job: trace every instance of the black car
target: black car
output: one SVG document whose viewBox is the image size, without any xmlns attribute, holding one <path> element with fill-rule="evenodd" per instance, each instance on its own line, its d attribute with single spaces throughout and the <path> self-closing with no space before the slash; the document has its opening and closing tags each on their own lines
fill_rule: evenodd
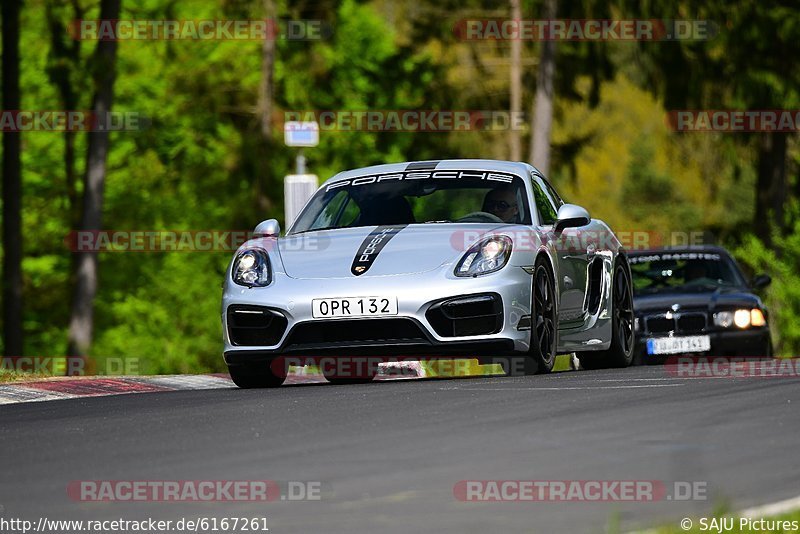
<svg viewBox="0 0 800 534">
<path fill-rule="evenodd" d="M 772 349 L 767 310 L 762 301 L 753 291 L 766 287 L 772 280 L 767 274 L 758 275 L 748 282 L 735 261 L 725 249 L 715 246 L 694 247 L 636 251 L 629 254 L 634 290 L 635 330 L 635 361 L 642 363 L 662 362 L 671 355 L 685 355 L 736 357 L 740 356 L 771 357 Z"/>
</svg>

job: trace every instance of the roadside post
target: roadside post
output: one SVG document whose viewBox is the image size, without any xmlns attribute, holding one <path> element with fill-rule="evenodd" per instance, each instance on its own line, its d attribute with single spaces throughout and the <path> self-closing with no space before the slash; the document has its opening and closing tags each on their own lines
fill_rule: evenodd
<svg viewBox="0 0 800 534">
<path fill-rule="evenodd" d="M 285 228 L 289 228 L 296 218 L 302 208 L 318 187 L 318 177 L 314 174 L 307 173 L 306 162 L 302 149 L 306 147 L 314 147 L 318 145 L 319 139 L 319 127 L 317 122 L 313 121 L 300 122 L 296 121 L 289 121 L 284 124 L 284 138 L 286 146 L 299 148 L 296 158 L 296 166 L 295 173 L 284 177 L 284 200 Z"/>
</svg>

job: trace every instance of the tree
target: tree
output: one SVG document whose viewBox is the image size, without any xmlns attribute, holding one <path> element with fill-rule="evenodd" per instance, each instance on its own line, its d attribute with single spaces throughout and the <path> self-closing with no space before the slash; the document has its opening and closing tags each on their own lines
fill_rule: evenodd
<svg viewBox="0 0 800 534">
<path fill-rule="evenodd" d="M 262 45 L 261 79 L 258 94 L 258 109 L 263 149 L 268 157 L 273 151 L 274 142 L 272 134 L 275 86 L 274 73 L 276 50 L 276 43 L 279 31 L 277 20 L 277 10 L 274 0 L 263 0 L 264 17 L 268 22 L 270 30 Z M 261 213 L 265 213 L 272 207 L 273 201 L 269 197 L 268 192 L 272 179 L 271 167 L 265 163 L 260 166 L 258 174 L 255 178 L 257 210 Z M 261 158 L 266 162 L 267 158 Z"/>
<path fill-rule="evenodd" d="M 23 336 L 22 313 L 23 309 L 22 244 L 21 199 L 22 194 L 20 149 L 20 132 L 6 131 L 3 134 L 3 192 L 2 196 L 3 208 L 3 280 L 2 285 L 4 354 L 10 356 L 20 356 L 23 352 Z M 4 110 L 20 110 L 19 39 L 20 0 L 4 0 L 2 6 L 2 70 L 3 90 L 2 101 Z"/>
<path fill-rule="evenodd" d="M 75 72 L 81 69 L 80 61 L 81 39 L 71 39 L 67 34 L 61 11 L 65 3 L 54 0 L 48 0 L 45 6 L 45 13 L 51 37 L 51 48 L 49 62 L 47 70 L 50 80 L 56 88 L 60 97 L 61 109 L 68 110 L 79 110 L 80 100 L 79 96 L 85 88 L 81 86 L 75 87 Z M 71 131 L 65 131 L 63 135 L 64 141 L 64 163 L 67 194 L 70 211 L 70 219 L 71 227 L 77 226 L 80 222 L 80 206 L 76 184 L 76 146 L 76 133 Z M 78 2 L 72 2 L 72 20 L 81 20 L 83 16 L 83 11 Z"/>
<path fill-rule="evenodd" d="M 275 41 L 278 37 L 277 12 L 274 0 L 263 0 L 264 16 L 270 26 L 269 34 L 262 44 L 262 58 L 261 81 L 259 92 L 259 110 L 262 136 L 266 140 L 270 140 L 272 136 L 272 117 L 274 94 Z"/>
<path fill-rule="evenodd" d="M 639 64 L 650 87 L 663 98 L 667 109 L 793 110 L 800 106 L 799 77 L 796 65 L 800 52 L 800 17 L 795 7 L 776 0 L 748 0 L 729 5 L 724 3 L 708 3 L 698 6 L 684 0 L 666 0 L 648 6 L 641 14 L 642 18 L 671 18 L 673 13 L 693 13 L 692 19 L 714 21 L 718 29 L 706 39 L 690 40 L 656 46 L 650 42 L 640 43 Z M 773 229 L 785 234 L 792 226 L 794 213 L 786 209 L 792 193 L 787 176 L 789 155 L 786 132 L 767 131 L 751 135 L 741 133 L 731 134 L 738 147 L 753 147 L 757 154 L 753 228 L 757 237 L 773 249 Z M 630 2 L 629 10 L 641 4 Z"/>
<path fill-rule="evenodd" d="M 514 38 L 511 42 L 510 89 L 510 110 L 512 123 L 521 110 L 522 95 L 521 54 L 522 45 L 521 38 Z M 510 136 L 510 159 L 513 161 L 521 161 L 520 133 L 518 129 L 512 127 L 509 132 Z M 512 20 L 521 21 L 521 13 L 520 0 L 510 0 Z"/>
<path fill-rule="evenodd" d="M 82 357 L 86 355 L 92 340 L 94 299 L 97 291 L 98 279 L 98 258 L 97 251 L 79 251 L 76 264 L 76 282 L 68 338 L 68 355 Z M 109 147 L 109 133 L 107 129 L 89 133 L 84 184 L 83 209 L 80 230 L 85 231 L 98 231 L 102 226 L 102 217 L 107 156 Z M 99 121 L 105 120 L 112 108 L 117 42 L 113 40 L 99 40 L 90 65 L 93 71 L 94 93 L 91 111 Z M 116 20 L 120 19 L 121 0 L 101 0 L 100 20 Z"/>
<path fill-rule="evenodd" d="M 553 118 L 555 65 L 556 45 L 555 40 L 547 39 L 542 44 L 538 74 L 536 82 L 536 90 L 532 113 L 532 126 L 529 161 L 547 176 L 550 165 L 550 144 Z M 555 18 L 557 10 L 557 0 L 544 0 L 543 19 L 550 20 Z"/>
</svg>

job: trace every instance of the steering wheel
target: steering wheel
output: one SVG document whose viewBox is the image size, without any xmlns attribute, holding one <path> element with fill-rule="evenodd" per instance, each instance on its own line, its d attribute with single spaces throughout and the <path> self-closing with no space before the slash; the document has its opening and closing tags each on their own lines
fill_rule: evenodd
<svg viewBox="0 0 800 534">
<path fill-rule="evenodd" d="M 497 216 L 493 214 L 483 211 L 478 211 L 467 214 L 463 217 L 459 218 L 456 222 L 494 222 L 503 223 L 504 221 Z"/>
</svg>

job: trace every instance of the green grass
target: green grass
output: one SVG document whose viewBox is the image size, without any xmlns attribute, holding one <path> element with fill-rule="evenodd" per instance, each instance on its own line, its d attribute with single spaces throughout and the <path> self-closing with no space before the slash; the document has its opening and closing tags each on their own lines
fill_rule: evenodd
<svg viewBox="0 0 800 534">
<path fill-rule="evenodd" d="M 4 369 L 0 369 L 0 383 L 6 383 L 26 381 L 50 377 L 54 375 L 41 372 L 31 372 L 15 371 Z"/>
</svg>

